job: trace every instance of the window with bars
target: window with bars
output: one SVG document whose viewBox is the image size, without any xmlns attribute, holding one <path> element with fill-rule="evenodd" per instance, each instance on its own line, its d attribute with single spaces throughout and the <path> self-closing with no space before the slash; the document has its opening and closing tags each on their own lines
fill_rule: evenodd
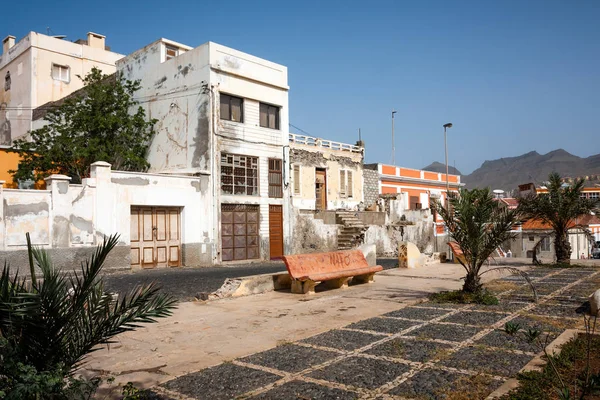
<svg viewBox="0 0 600 400">
<path fill-rule="evenodd" d="M 269 198 L 283 198 L 282 177 L 282 160 L 278 159 L 269 159 L 268 182 L 269 180 Z"/>
<path fill-rule="evenodd" d="M 301 192 L 301 178 L 300 165 L 293 165 L 293 194 L 296 196 L 300 196 Z"/>
<path fill-rule="evenodd" d="M 260 103 L 260 126 L 269 128 L 274 129 L 280 129 L 279 112 L 279 107 L 263 103 Z"/>
<path fill-rule="evenodd" d="M 223 194 L 244 195 L 249 195 L 254 196 L 258 195 L 258 157 L 228 154 L 223 153 L 221 156 L 221 186 Z"/>
<path fill-rule="evenodd" d="M 353 175 L 352 171 L 346 170 L 340 170 L 340 198 L 353 198 Z"/>
<path fill-rule="evenodd" d="M 5 83 L 4 87 L 5 91 L 6 91 L 10 90 L 11 86 L 11 80 L 10 71 L 7 71 L 6 75 L 5 76 Z"/>
<path fill-rule="evenodd" d="M 220 118 L 223 120 L 227 120 L 237 122 L 243 122 L 243 99 L 238 97 L 233 96 L 221 93 L 220 96 Z"/>
<path fill-rule="evenodd" d="M 66 82 L 68 83 L 70 80 L 70 67 L 62 65 L 54 64 L 52 64 L 52 78 L 55 80 Z"/>
</svg>

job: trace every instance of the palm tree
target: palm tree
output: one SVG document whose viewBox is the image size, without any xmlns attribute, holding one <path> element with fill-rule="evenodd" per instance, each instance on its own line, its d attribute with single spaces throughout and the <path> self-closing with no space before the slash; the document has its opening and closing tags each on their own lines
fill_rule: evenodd
<svg viewBox="0 0 600 400">
<path fill-rule="evenodd" d="M 598 203 L 594 200 L 580 197 L 584 186 L 584 179 L 578 179 L 571 185 L 564 185 L 560 175 L 555 172 L 549 175 L 548 192 L 535 195 L 530 195 L 519 199 L 519 209 L 524 218 L 540 220 L 551 226 L 554 236 L 555 255 L 558 263 L 570 263 L 571 247 L 568 238 L 568 232 L 572 229 L 587 229 L 583 226 L 577 225 L 577 219 L 597 209 Z"/>
<path fill-rule="evenodd" d="M 53 266 L 48 254 L 42 250 L 32 248 L 27 233 L 30 273 L 30 278 L 26 279 L 13 272 L 6 263 L 0 277 L 0 339 L 4 355 L 8 348 L 13 361 L 34 367 L 37 372 L 61 370 L 69 377 L 84 361 L 88 354 L 101 348 L 102 344 L 112 343 L 112 338 L 122 332 L 133 330 L 143 323 L 155 322 L 157 318 L 169 316 L 175 307 L 175 299 L 165 294 L 161 294 L 157 285 L 153 283 L 136 288 L 131 292 L 116 299 L 106 290 L 99 275 L 103 264 L 109 253 L 118 243 L 118 235 L 106 238 L 97 248 L 91 258 L 81 265 L 81 273 L 67 272 Z M 41 271 L 40 280 L 36 274 Z"/>
<path fill-rule="evenodd" d="M 481 275 L 489 270 L 482 272 L 482 267 L 497 248 L 504 242 L 515 237 L 511 230 L 516 221 L 516 211 L 510 210 L 495 199 L 488 188 L 468 190 L 462 188 L 458 195 L 450 192 L 449 199 L 449 209 L 445 208 L 440 202 L 436 202 L 434 206 L 435 210 L 443 219 L 448 229 L 451 238 L 456 242 L 464 254 L 458 260 L 466 272 L 462 291 L 470 293 L 478 293 L 482 288 Z"/>
</svg>

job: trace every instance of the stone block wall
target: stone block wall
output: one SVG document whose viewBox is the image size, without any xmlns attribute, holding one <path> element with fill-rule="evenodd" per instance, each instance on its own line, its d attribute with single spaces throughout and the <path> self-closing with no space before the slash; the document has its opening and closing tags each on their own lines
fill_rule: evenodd
<svg viewBox="0 0 600 400">
<path fill-rule="evenodd" d="M 379 175 L 377 170 L 364 169 L 363 172 L 364 186 L 363 184 L 364 196 L 364 203 L 366 207 L 367 207 L 373 204 L 378 200 L 379 196 Z"/>
</svg>

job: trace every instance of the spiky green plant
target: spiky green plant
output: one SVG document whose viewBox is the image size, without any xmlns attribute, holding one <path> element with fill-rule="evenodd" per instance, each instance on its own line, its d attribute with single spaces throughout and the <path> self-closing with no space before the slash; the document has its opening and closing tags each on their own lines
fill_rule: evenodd
<svg viewBox="0 0 600 400">
<path fill-rule="evenodd" d="M 502 243 L 515 237 L 511 230 L 517 220 L 516 210 L 510 210 L 494 198 L 490 190 L 486 189 L 461 189 L 458 194 L 451 192 L 449 196 L 449 208 L 444 207 L 439 201 L 434 204 L 434 209 L 443 219 L 448 229 L 451 238 L 458 243 L 464 257 L 457 259 L 465 269 L 466 273 L 462 290 L 469 293 L 478 293 L 482 289 L 481 274 L 500 269 L 508 269 L 512 272 L 519 273 L 530 283 L 529 278 L 520 271 L 513 268 L 503 267 L 498 267 L 482 271 L 483 266 L 494 252 Z"/>
<path fill-rule="evenodd" d="M 108 255 L 118 242 L 117 234 L 106 238 L 89 259 L 81 264 L 81 272 L 68 272 L 54 266 L 46 252 L 32 247 L 27 234 L 30 274 L 29 279 L 20 276 L 5 265 L 0 276 L 0 333 L 3 345 L 3 354 L 10 352 L 12 362 L 34 367 L 37 372 L 61 370 L 67 378 L 82 365 L 87 355 L 101 348 L 103 344 L 112 343 L 115 336 L 123 332 L 133 330 L 143 323 L 153 323 L 156 319 L 171 315 L 177 301 L 168 295 L 159 293 L 159 287 L 154 283 L 139 287 L 115 300 L 106 290 L 99 274 Z"/>
<path fill-rule="evenodd" d="M 557 173 L 550 173 L 547 187 L 549 192 L 535 195 L 530 195 L 519 199 L 519 209 L 525 218 L 541 220 L 551 226 L 554 236 L 555 255 L 557 263 L 570 263 L 571 247 L 568 236 L 569 229 L 581 229 L 586 233 L 586 227 L 577 224 L 577 218 L 598 210 L 598 201 L 581 197 L 585 181 L 581 178 L 570 185 L 563 185 L 561 176 Z"/>
</svg>

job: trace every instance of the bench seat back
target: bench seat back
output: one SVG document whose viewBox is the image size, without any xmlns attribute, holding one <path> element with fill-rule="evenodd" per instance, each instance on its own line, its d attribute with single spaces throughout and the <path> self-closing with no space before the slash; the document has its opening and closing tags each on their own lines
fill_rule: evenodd
<svg viewBox="0 0 600 400">
<path fill-rule="evenodd" d="M 340 276 L 349 276 L 342 272 L 347 272 L 370 268 L 361 250 L 346 250 L 332 252 L 289 255 L 283 257 L 284 262 L 291 277 L 296 280 L 300 280 L 313 279 L 310 277 L 325 276 L 323 275 L 334 276 L 339 273 Z"/>
</svg>

